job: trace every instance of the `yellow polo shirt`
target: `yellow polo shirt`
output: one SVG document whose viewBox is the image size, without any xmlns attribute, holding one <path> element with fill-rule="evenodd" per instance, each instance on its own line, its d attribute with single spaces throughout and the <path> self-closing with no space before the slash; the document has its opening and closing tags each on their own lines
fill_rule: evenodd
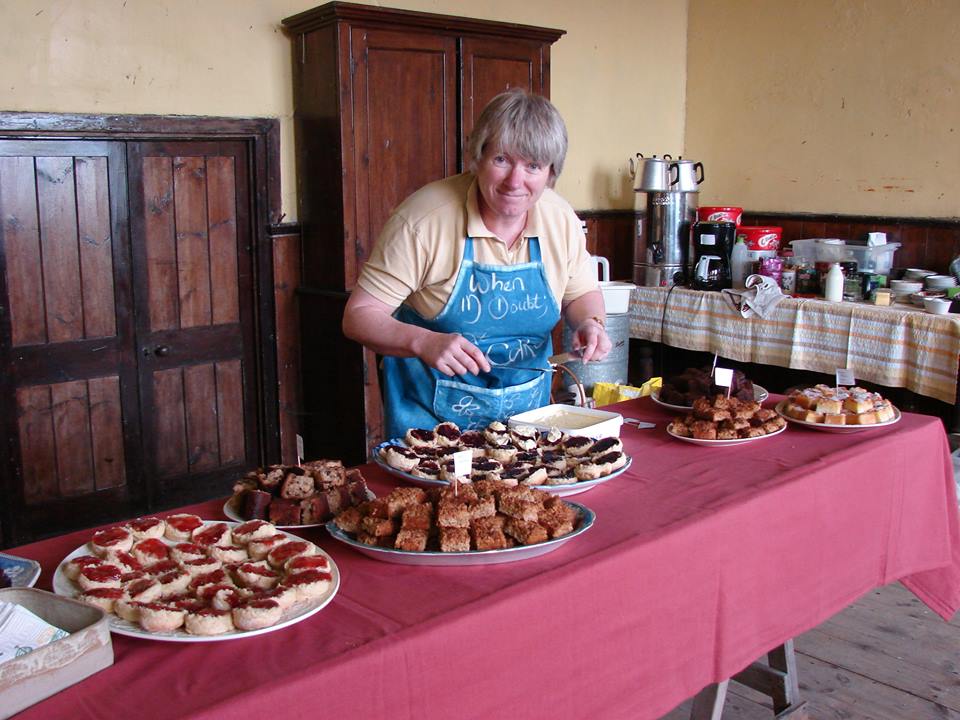
<svg viewBox="0 0 960 720">
<path fill-rule="evenodd" d="M 477 262 L 498 265 L 512 265 L 529 262 L 529 237 L 538 237 L 547 280 L 559 304 L 569 302 L 598 287 L 596 270 L 587 251 L 580 221 L 569 204 L 552 189 L 547 188 L 530 211 L 521 238 L 510 250 L 487 229 L 479 213 L 476 181 L 473 173 L 464 173 L 426 185 L 403 201 L 388 219 L 358 280 L 360 287 L 391 307 L 406 303 L 425 318 L 432 319 L 443 309 L 453 289 L 468 236 L 474 238 L 474 257 Z"/>
</svg>

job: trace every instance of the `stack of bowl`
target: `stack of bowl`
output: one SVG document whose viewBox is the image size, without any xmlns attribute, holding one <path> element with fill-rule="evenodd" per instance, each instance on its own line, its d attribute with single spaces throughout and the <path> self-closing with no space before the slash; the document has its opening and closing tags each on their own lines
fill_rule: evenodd
<svg viewBox="0 0 960 720">
<path fill-rule="evenodd" d="M 953 287 L 957 287 L 957 279 L 951 275 L 933 275 L 925 276 L 923 282 L 927 291 L 938 291 L 946 293 L 947 289 Z"/>
<path fill-rule="evenodd" d="M 916 268 L 907 268 L 904 273 L 901 279 L 909 281 L 923 281 L 925 277 L 938 274 L 934 271 Z"/>
<path fill-rule="evenodd" d="M 910 302 L 912 294 L 922 292 L 924 285 L 923 281 L 916 280 L 910 280 L 903 279 L 899 280 L 891 280 L 889 284 L 895 301 L 900 302 Z"/>
</svg>

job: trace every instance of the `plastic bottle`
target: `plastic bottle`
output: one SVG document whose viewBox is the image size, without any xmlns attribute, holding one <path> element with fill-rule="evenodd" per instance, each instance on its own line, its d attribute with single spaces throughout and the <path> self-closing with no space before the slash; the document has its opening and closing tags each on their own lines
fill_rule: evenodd
<svg viewBox="0 0 960 720">
<path fill-rule="evenodd" d="M 730 264 L 731 268 L 731 281 L 733 288 L 738 289 L 744 288 L 749 264 L 749 252 L 745 242 L 743 240 L 737 239 L 731 252 Z"/>
<path fill-rule="evenodd" d="M 844 276 L 839 263 L 831 263 L 830 268 L 826 275 L 824 289 L 824 297 L 827 301 L 834 302 L 840 302 L 843 298 Z"/>
</svg>

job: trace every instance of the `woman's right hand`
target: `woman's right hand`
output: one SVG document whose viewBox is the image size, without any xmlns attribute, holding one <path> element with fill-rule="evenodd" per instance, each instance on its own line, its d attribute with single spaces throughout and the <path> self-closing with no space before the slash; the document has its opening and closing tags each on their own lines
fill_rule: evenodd
<svg viewBox="0 0 960 720">
<path fill-rule="evenodd" d="M 477 376 L 481 372 L 489 372 L 491 368 L 489 361 L 481 350 L 461 335 L 454 333 L 439 333 L 429 331 L 418 339 L 416 351 L 418 356 L 423 362 L 448 376 L 472 374 Z"/>
</svg>

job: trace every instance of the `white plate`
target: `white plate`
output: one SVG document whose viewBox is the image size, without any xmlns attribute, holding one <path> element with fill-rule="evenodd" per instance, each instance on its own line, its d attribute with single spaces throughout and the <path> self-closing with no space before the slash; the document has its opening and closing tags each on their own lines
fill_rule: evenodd
<svg viewBox="0 0 960 720">
<path fill-rule="evenodd" d="M 497 564 L 518 561 L 535 557 L 551 552 L 587 531 L 595 522 L 595 512 L 577 503 L 566 501 L 579 513 L 579 524 L 572 532 L 564 536 L 533 545 L 515 547 L 496 550 L 451 552 L 428 551 L 420 552 L 377 547 L 364 544 L 351 537 L 331 521 L 327 525 L 327 529 L 332 537 L 375 559 L 398 564 L 426 566 L 467 566 Z"/>
<path fill-rule="evenodd" d="M 340 571 L 331 556 L 318 547 L 318 553 L 326 557 L 329 567 L 328 571 L 332 576 L 331 588 L 321 596 L 307 601 L 298 602 L 285 611 L 280 621 L 274 625 L 260 629 L 248 631 L 237 630 L 217 635 L 207 636 L 192 635 L 181 629 L 171 632 L 148 632 L 135 623 L 131 623 L 111 614 L 108 618 L 110 631 L 122 635 L 152 640 L 176 642 L 212 642 L 239 639 L 276 631 L 300 622 L 320 611 L 331 601 L 338 591 L 340 583 Z M 79 594 L 77 586 L 67 578 L 62 569 L 64 563 L 76 557 L 93 553 L 88 544 L 84 544 L 66 556 L 55 572 L 52 583 L 53 591 L 57 594 L 72 598 Z M 294 540 L 303 539 L 289 533 L 279 531 Z M 223 521 L 204 521 L 205 525 Z M 171 545 L 175 542 L 164 539 L 167 544 Z M 226 523 L 232 527 L 238 523 Z"/>
<path fill-rule="evenodd" d="M 894 418 L 885 422 L 863 425 L 830 425 L 822 423 L 809 422 L 790 417 L 783 411 L 786 406 L 787 400 L 783 400 L 777 405 L 775 409 L 778 414 L 790 423 L 813 430 L 837 433 L 851 433 L 889 426 L 899 422 L 902 416 L 898 408 L 892 405 L 894 412 Z"/>
<path fill-rule="evenodd" d="M 33 560 L 22 558 L 4 553 L 0 553 L 0 567 L 11 583 L 10 587 L 21 588 L 33 587 L 41 573 L 41 567 L 39 563 Z"/>
<path fill-rule="evenodd" d="M 225 516 L 230 520 L 239 523 L 250 520 L 241 516 L 236 510 L 233 503 L 235 495 L 227 499 L 222 509 Z M 279 529 L 283 530 L 288 529 L 292 530 L 317 527 L 323 527 L 326 523 L 314 523 L 310 524 L 288 525 L 274 525 Z M 375 494 L 367 487 L 367 498 L 370 500 L 375 499 Z"/>
<path fill-rule="evenodd" d="M 627 470 L 632 464 L 632 456 L 626 456 L 627 460 L 625 465 L 610 474 L 594 480 L 579 481 L 575 483 L 564 485 L 537 485 L 532 487 L 561 497 L 565 497 L 585 492 L 618 476 Z M 380 456 L 380 449 L 388 445 L 406 445 L 403 440 L 395 439 L 378 444 L 371 452 L 371 459 L 389 473 L 410 483 L 423 487 L 446 487 L 449 483 L 445 480 L 435 480 L 419 477 L 390 466 Z"/>
<path fill-rule="evenodd" d="M 651 392 L 651 399 L 657 404 L 665 408 L 677 411 L 687 411 L 692 409 L 692 405 L 676 405 L 664 402 L 660 400 L 658 390 Z M 769 397 L 768 391 L 760 385 L 753 384 L 754 394 L 754 398 L 755 402 L 761 403 Z"/>
<path fill-rule="evenodd" d="M 786 425 L 775 431 L 761 436 L 754 437 L 723 440 L 714 440 L 680 436 L 672 432 L 667 425 L 667 433 L 672 437 L 682 441 L 704 446 L 717 447 L 723 447 L 743 444 L 762 440 L 773 437 L 780 434 L 786 430 Z"/>
</svg>

